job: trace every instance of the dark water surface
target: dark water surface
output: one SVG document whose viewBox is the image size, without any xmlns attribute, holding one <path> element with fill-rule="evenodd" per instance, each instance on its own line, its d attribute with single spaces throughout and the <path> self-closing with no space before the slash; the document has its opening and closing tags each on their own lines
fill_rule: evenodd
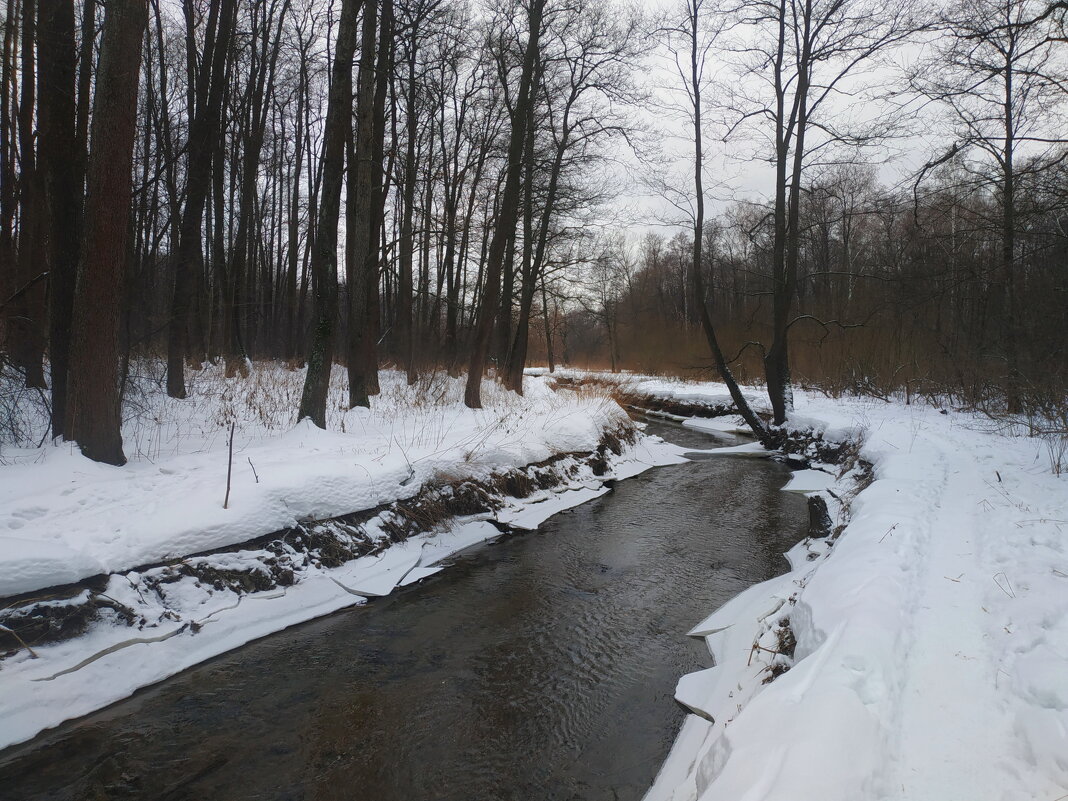
<svg viewBox="0 0 1068 801">
<path fill-rule="evenodd" d="M 245 799 L 335 799 L 349 801 L 641 799 L 666 755 L 685 715 L 672 698 L 678 676 L 711 663 L 701 641 L 685 638 L 684 631 L 745 587 L 786 570 L 781 554 L 804 534 L 805 499 L 782 491 L 787 469 L 764 460 L 720 457 L 657 469 L 618 484 L 613 493 L 551 519 L 536 533 L 510 537 L 455 558 L 456 565 L 423 583 L 367 605 L 289 629 L 202 664 L 118 704 L 0 753 L 0 799 L 128 799 L 222 801 Z M 711 447 L 717 442 L 681 427 L 656 424 L 650 429 L 687 447 Z"/>
</svg>

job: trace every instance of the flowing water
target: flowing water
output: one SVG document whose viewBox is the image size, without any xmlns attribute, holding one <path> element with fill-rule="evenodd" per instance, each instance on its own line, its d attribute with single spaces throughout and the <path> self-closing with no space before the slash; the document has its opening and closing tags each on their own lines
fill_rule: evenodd
<svg viewBox="0 0 1068 801">
<path fill-rule="evenodd" d="M 684 637 L 685 630 L 744 588 L 787 569 L 782 554 L 804 534 L 804 498 L 780 491 L 788 476 L 786 468 L 765 460 L 716 457 L 658 469 L 619 483 L 612 493 L 548 520 L 538 532 L 509 537 L 456 558 L 453 566 L 425 582 L 368 604 L 289 629 L 202 664 L 126 700 L 0 754 L 0 800 L 64 799 L 237 801 L 241 799 L 334 799 L 352 801 L 641 799 L 668 751 L 685 714 L 672 698 L 678 676 L 712 663 L 701 641 Z M 705 448 L 721 443 L 685 428 L 657 423 L 650 430 L 687 447 Z"/>
</svg>

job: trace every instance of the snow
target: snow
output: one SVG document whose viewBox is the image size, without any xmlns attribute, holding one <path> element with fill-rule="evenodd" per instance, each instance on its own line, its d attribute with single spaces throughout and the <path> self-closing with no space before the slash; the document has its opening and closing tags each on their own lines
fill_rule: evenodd
<svg viewBox="0 0 1068 801">
<path fill-rule="evenodd" d="M 796 470 L 787 485 L 783 489 L 787 491 L 806 493 L 811 493 L 829 489 L 834 486 L 837 477 L 823 470 L 812 469 Z"/>
<path fill-rule="evenodd" d="M 692 449 L 687 452 L 698 453 L 707 455 L 730 456 L 738 456 L 754 458 L 768 458 L 772 455 L 758 442 L 749 442 L 738 445 L 722 447 L 710 449 Z"/>
<path fill-rule="evenodd" d="M 377 556 L 366 559 L 358 559 L 331 572 L 330 578 L 343 589 L 351 594 L 367 597 L 381 597 L 389 595 L 420 563 L 421 553 L 420 544 L 410 540 L 392 546 Z"/>
<path fill-rule="evenodd" d="M 798 391 L 790 427 L 821 433 L 830 440 L 860 439 L 862 457 L 874 465 L 874 482 L 853 498 L 845 531 L 831 546 L 824 540 L 806 540 L 789 553 L 792 572 L 743 592 L 690 632 L 705 639 L 717 666 L 681 678 L 675 697 L 692 710 L 646 801 L 864 801 L 896 798 L 911 801 L 1058 801 L 1068 794 L 1068 479 L 1052 472 L 1045 442 L 1017 434 L 976 414 L 864 399 L 831 399 Z M 858 489 L 854 469 L 833 482 L 818 471 L 800 471 L 786 489 L 824 494 L 834 515 L 843 513 L 836 500 Z M 718 397 L 720 384 L 690 386 L 681 391 L 661 381 L 655 391 L 665 398 Z M 776 630 L 786 618 L 797 642 L 792 660 L 777 654 Z M 773 665 L 790 667 L 766 685 Z"/>
<path fill-rule="evenodd" d="M 692 417 L 683 419 L 682 423 L 684 427 L 690 428 L 712 434 L 721 434 L 726 433 L 735 434 L 739 433 L 746 434 L 752 434 L 749 428 L 741 417 L 733 415 L 727 415 L 713 418 Z"/>
<path fill-rule="evenodd" d="M 675 697 L 691 711 L 646 801 L 1065 801 L 1068 783 L 1068 477 L 1052 472 L 1047 444 L 973 413 L 860 398 L 832 399 L 798 390 L 789 426 L 837 441 L 853 439 L 875 471 L 870 486 L 856 463 L 835 477 L 818 470 L 798 471 L 787 490 L 820 494 L 844 529 L 838 539 L 805 540 L 789 552 L 790 572 L 743 592 L 688 631 L 705 640 L 716 666 L 680 678 Z M 522 400 L 487 385 L 487 410 L 475 413 L 460 406 L 462 386 L 444 377 L 410 390 L 398 374 L 384 374 L 384 396 L 375 410 L 345 411 L 340 383 L 331 394 L 329 432 L 298 424 L 278 410 L 294 408 L 300 374 L 258 365 L 250 401 L 210 369 L 196 377 L 191 401 L 166 401 L 149 392 L 124 430 L 131 464 L 121 469 L 97 465 L 62 447 L 4 448 L 0 486 L 0 596 L 237 543 L 304 519 L 331 516 L 413 495 L 426 482 L 442 478 L 483 477 L 564 451 L 589 450 L 621 411 L 608 399 L 574 392 L 552 393 L 543 377 L 532 376 Z M 532 529 L 548 516 L 605 490 L 588 471 L 557 496 L 542 491 L 489 515 L 462 521 L 335 569 L 315 569 L 292 587 L 242 596 L 201 586 L 191 578 L 169 586 L 143 631 L 100 622 L 84 636 L 6 659 L 0 674 L 0 747 L 19 742 L 245 642 L 430 576 L 457 553 L 501 537 L 500 525 Z M 611 463 L 606 479 L 623 479 L 654 465 L 684 461 L 687 451 L 647 437 Z M 724 386 L 626 376 L 629 389 L 713 407 L 726 399 Z M 239 420 L 231 509 L 220 508 L 226 470 L 224 429 L 231 418 Z M 107 595 L 135 606 L 138 572 L 110 576 Z M 731 430 L 736 417 L 688 423 L 706 430 Z M 252 565 L 252 554 L 219 555 L 219 566 Z M 700 453 L 756 455 L 760 448 L 750 445 Z M 796 641 L 792 656 L 780 652 L 786 627 Z"/>
<path fill-rule="evenodd" d="M 607 487 L 601 486 L 581 487 L 566 490 L 553 496 L 522 507 L 502 511 L 497 514 L 496 519 L 509 527 L 522 530 L 535 530 L 547 516 L 597 498 L 609 491 Z"/>
<path fill-rule="evenodd" d="M 304 521 L 333 517 L 412 496 L 426 483 L 441 478 L 486 478 L 492 473 L 544 460 L 556 453 L 594 450 L 603 431 L 626 416 L 607 396 L 552 392 L 542 378 L 527 378 L 523 398 L 486 381 L 483 391 L 485 410 L 469 410 L 462 404 L 463 381 L 440 375 L 409 389 L 401 373 L 382 372 L 383 394 L 373 400 L 374 409 L 346 409 L 343 370 L 335 368 L 327 431 L 294 419 L 304 375 L 279 365 L 257 363 L 249 380 L 223 378 L 220 368 L 210 367 L 191 375 L 189 400 L 168 399 L 151 383 L 139 399 L 140 411 L 124 421 L 124 445 L 130 462 L 120 469 L 86 460 L 70 443 L 33 448 L 4 448 L 0 465 L 0 598 L 239 543 Z M 227 470 L 226 433 L 230 419 L 237 422 L 229 509 L 223 509 Z"/>
</svg>

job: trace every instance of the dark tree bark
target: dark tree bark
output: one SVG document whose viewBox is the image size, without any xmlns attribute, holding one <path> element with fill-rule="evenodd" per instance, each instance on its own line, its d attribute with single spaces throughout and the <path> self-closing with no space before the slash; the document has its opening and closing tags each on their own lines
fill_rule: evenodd
<svg viewBox="0 0 1068 801">
<path fill-rule="evenodd" d="M 408 84 L 405 99 L 405 131 L 406 139 L 404 171 L 402 182 L 402 203 L 399 245 L 397 301 L 395 321 L 397 352 L 400 367 L 405 370 L 409 385 L 414 384 L 416 377 L 414 365 L 413 299 L 414 221 L 417 172 L 417 146 L 419 125 L 417 103 L 418 84 L 416 78 L 418 31 L 411 30 L 405 58 Z M 417 11 L 414 21 L 417 26 L 420 18 Z"/>
<path fill-rule="evenodd" d="M 76 184 L 83 189 L 82 203 L 84 209 L 84 191 L 88 157 L 89 114 L 92 89 L 92 78 L 94 71 L 94 47 L 97 33 L 96 26 L 97 0 L 84 0 L 78 60 L 78 78 L 76 116 L 76 153 L 78 161 L 77 166 Z"/>
<path fill-rule="evenodd" d="M 52 380 L 51 424 L 54 437 L 62 435 L 65 427 L 67 375 L 69 361 L 70 329 L 81 234 L 82 191 L 76 136 L 76 66 L 75 17 L 73 0 L 40 0 L 39 48 L 38 52 L 39 98 L 38 120 L 40 163 L 46 199 L 49 267 L 50 329 L 49 346 Z"/>
<path fill-rule="evenodd" d="M 347 263 L 347 283 L 349 290 L 349 323 L 347 349 L 350 407 L 369 406 L 369 392 L 366 367 L 360 348 L 373 334 L 369 327 L 371 284 L 367 270 L 377 270 L 377 259 L 372 258 L 378 243 L 372 238 L 373 228 L 375 136 L 380 130 L 375 118 L 376 58 L 376 38 L 378 34 L 378 0 L 367 0 L 363 15 L 356 110 L 356 132 L 349 178 L 349 216 Z"/>
<path fill-rule="evenodd" d="M 499 362 L 498 373 L 506 387 L 522 396 L 523 390 L 523 372 L 529 335 L 529 317 L 535 291 L 540 257 L 544 254 L 543 243 L 538 235 L 539 253 L 535 254 L 534 233 L 535 123 L 533 110 L 535 104 L 531 102 L 528 110 L 523 219 L 524 228 L 519 307 L 514 333 L 505 329 L 500 333 L 505 339 L 504 348 Z M 550 178 L 550 185 L 545 201 L 543 217 L 546 227 L 550 223 L 555 191 L 555 180 L 558 176 L 557 163 L 554 163 L 554 173 Z M 540 58 L 535 67 L 534 86 L 538 85 Z M 505 290 L 511 284 L 514 292 L 514 277 L 505 277 Z M 509 321 L 511 317 L 511 303 L 507 310 Z M 502 315 L 506 312 L 502 304 Z"/>
<path fill-rule="evenodd" d="M 254 44 L 255 53 L 254 68 L 249 77 L 246 101 L 247 112 L 241 136 L 243 160 L 240 179 L 240 206 L 234 244 L 228 270 L 229 288 L 224 292 L 225 304 L 222 340 L 227 376 L 231 377 L 239 373 L 247 377 L 248 352 L 245 343 L 249 326 L 242 326 L 242 310 L 252 307 L 251 293 L 244 291 L 257 201 L 257 183 L 271 102 L 273 95 L 277 62 L 282 39 L 282 26 L 291 0 L 282 0 L 280 9 L 277 0 L 266 9 L 258 32 L 259 42 Z M 272 21 L 275 34 L 272 38 Z"/>
<path fill-rule="evenodd" d="M 797 292 L 797 275 L 800 246 L 800 195 L 807 134 L 812 37 L 811 5 L 804 5 L 802 14 L 792 20 L 801 29 L 800 50 L 796 58 L 794 82 L 787 79 L 785 63 L 789 13 L 785 0 L 780 0 L 778 23 L 779 37 L 773 65 L 775 91 L 776 155 L 775 235 L 772 271 L 773 292 L 772 315 L 772 341 L 764 359 L 767 387 L 775 425 L 783 425 L 793 405 L 789 352 L 789 324 Z M 795 84 L 792 104 L 788 109 L 786 101 L 791 82 Z"/>
<path fill-rule="evenodd" d="M 327 115 L 324 130 L 322 191 L 318 215 L 318 227 L 312 260 L 316 320 L 308 360 L 307 372 L 298 414 L 299 419 L 309 418 L 320 428 L 326 427 L 326 405 L 334 353 L 338 310 L 338 276 L 337 253 L 340 204 L 344 178 L 346 143 L 351 122 L 352 94 L 352 72 L 356 43 L 357 14 L 360 0 L 343 0 L 340 17 L 329 91 Z"/>
<path fill-rule="evenodd" d="M 377 362 L 374 345 L 377 331 L 378 257 L 378 237 L 381 214 L 381 176 L 385 129 L 384 112 L 392 34 L 392 2 L 383 3 L 380 23 L 377 28 L 379 2 L 368 0 L 364 13 L 356 111 L 357 123 L 352 182 L 354 199 L 351 236 L 351 271 L 347 277 L 350 294 L 350 314 L 348 348 L 349 406 L 370 406 L 370 395 L 377 391 Z M 377 58 L 375 44 L 378 37 Z"/>
<path fill-rule="evenodd" d="M 0 330 L 9 335 L 10 319 L 13 309 L 12 299 L 18 290 L 17 271 L 14 231 L 17 203 L 17 196 L 15 190 L 16 176 L 13 119 L 15 69 L 14 64 L 17 36 L 15 4 L 10 2 L 6 6 L 2 60 L 0 64 Z M 8 345 L 6 338 L 0 338 L 0 346 Z"/>
<path fill-rule="evenodd" d="M 14 362 L 24 371 L 26 387 L 46 389 L 43 367 L 46 301 L 45 284 L 41 277 L 47 277 L 48 267 L 45 246 L 45 199 L 35 151 L 34 134 L 34 114 L 36 103 L 36 75 L 34 55 L 37 12 L 35 0 L 22 0 L 21 89 L 17 118 L 19 151 L 19 217 L 15 296 L 9 321 L 10 348 Z"/>
<path fill-rule="evenodd" d="M 120 324 L 132 185 L 131 176 L 137 117 L 137 103 L 142 41 L 147 22 L 147 4 L 141 0 L 109 0 L 106 8 L 92 122 L 92 148 L 88 168 L 85 225 L 74 304 L 66 429 L 65 437 L 78 443 L 83 453 L 91 459 L 117 465 L 126 463 L 122 448 L 120 397 Z"/>
<path fill-rule="evenodd" d="M 285 341 L 284 354 L 287 359 L 294 359 L 302 350 L 302 332 L 298 331 L 297 324 L 301 299 L 298 293 L 300 201 L 306 133 L 304 126 L 305 115 L 304 108 L 307 101 L 308 81 L 308 57 L 306 45 L 301 41 L 296 108 L 293 168 L 288 221 L 288 236 L 287 269 L 284 288 L 285 306 Z"/>
</svg>

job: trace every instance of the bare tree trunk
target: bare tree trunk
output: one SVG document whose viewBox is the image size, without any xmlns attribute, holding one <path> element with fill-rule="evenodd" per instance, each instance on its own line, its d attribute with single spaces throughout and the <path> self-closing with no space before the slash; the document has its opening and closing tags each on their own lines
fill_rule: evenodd
<svg viewBox="0 0 1068 801">
<path fill-rule="evenodd" d="M 294 144 L 294 159 L 288 223 L 288 268 L 285 281 L 285 343 L 284 354 L 287 359 L 294 359 L 301 350 L 303 332 L 298 329 L 300 298 L 298 291 L 300 199 L 304 158 L 305 131 L 304 126 L 304 107 L 306 103 L 308 79 L 306 50 L 302 46 L 300 52 L 297 104 L 295 116 L 296 129 Z"/>
<path fill-rule="evenodd" d="M 120 397 L 120 333 L 124 267 L 126 263 L 134 143 L 136 134 L 138 89 L 142 41 L 147 22 L 147 4 L 141 0 L 109 0 L 106 8 L 92 122 L 92 148 L 88 168 L 88 199 L 85 212 L 85 229 L 74 303 L 66 439 L 76 441 L 85 455 L 95 460 L 120 465 L 126 462 L 122 447 Z"/>
<path fill-rule="evenodd" d="M 62 435 L 65 425 L 67 373 L 69 363 L 70 329 L 81 234 L 82 186 L 77 164 L 76 119 L 76 65 L 75 18 L 73 0 L 40 0 L 39 59 L 39 103 L 38 120 L 40 163 L 45 191 L 49 250 L 50 330 L 49 347 L 52 383 L 51 425 L 54 437 Z"/>
<path fill-rule="evenodd" d="M 534 145 L 535 135 L 533 115 L 533 102 L 528 113 L 523 212 L 523 249 L 521 263 L 520 302 L 514 332 L 502 331 L 502 336 L 511 336 L 505 342 L 498 366 L 498 375 L 506 387 L 519 395 L 523 394 L 523 375 L 529 330 L 528 322 L 536 281 L 535 271 L 537 266 L 534 250 L 534 209 L 533 196 L 534 174 Z M 547 196 L 546 207 L 551 206 L 552 200 Z M 508 278 L 504 285 L 508 288 Z M 536 67 L 536 74 L 541 71 Z M 508 312 L 510 318 L 511 311 L 509 307 Z"/>
<path fill-rule="evenodd" d="M 386 100 L 389 87 L 389 76 L 392 72 L 395 47 L 394 0 L 382 0 L 379 55 L 376 76 L 374 108 L 374 130 L 372 163 L 372 222 L 368 253 L 364 269 L 367 288 L 368 308 L 365 327 L 359 350 L 359 359 L 368 394 L 376 395 L 380 392 L 377 345 L 380 338 L 380 323 L 381 315 L 379 283 L 381 257 L 386 251 L 386 242 L 382 240 L 385 216 L 385 198 L 393 168 L 394 152 L 390 153 L 386 168 L 385 140 Z"/>
<path fill-rule="evenodd" d="M 13 121 L 15 69 L 14 63 L 17 44 L 17 33 L 15 3 L 9 1 L 6 5 L 2 59 L 0 66 L 0 346 L 9 345 L 10 327 L 10 317 L 14 307 L 11 301 L 19 289 L 14 233 L 17 199 L 15 190 L 16 174 Z"/>
<path fill-rule="evenodd" d="M 784 84 L 784 76 L 787 34 L 787 0 L 778 0 L 778 36 L 773 67 L 776 102 L 774 115 L 775 127 L 775 187 L 772 268 L 773 341 L 764 358 L 767 387 L 776 426 L 785 421 L 787 403 L 786 395 L 789 384 L 789 368 L 786 326 L 788 322 L 788 299 L 786 294 L 789 224 L 788 178 L 787 173 L 789 150 L 786 101 L 787 88 Z"/>
<path fill-rule="evenodd" d="M 343 188 L 347 132 L 351 124 L 352 92 L 352 71 L 356 42 L 356 22 L 359 0 L 343 0 L 331 76 L 322 158 L 323 176 L 315 249 L 312 261 L 316 321 L 309 353 L 307 372 L 298 414 L 300 419 L 309 418 L 320 428 L 326 427 L 326 406 L 333 361 L 338 310 L 338 276 L 337 251 L 341 193 Z"/>
<path fill-rule="evenodd" d="M 222 342 L 228 378 L 238 373 L 247 377 L 248 354 L 245 339 L 249 333 L 246 326 L 242 327 L 242 309 L 248 309 L 253 303 L 251 292 L 246 292 L 244 287 L 248 266 L 253 217 L 257 203 L 257 184 L 267 123 L 267 118 L 274 89 L 274 79 L 281 40 L 282 27 L 290 0 L 282 0 L 280 10 L 274 2 L 264 15 L 258 43 L 259 51 L 254 62 L 256 66 L 249 78 L 248 95 L 248 110 L 242 138 L 243 160 L 240 181 L 240 205 L 237 230 L 230 261 L 229 278 L 233 285 L 230 291 Z M 270 34 L 274 18 L 277 18 L 272 46 Z"/>
<path fill-rule="evenodd" d="M 548 368 L 550 373 L 555 373 L 555 368 L 553 341 L 553 328 L 550 322 L 549 314 L 547 293 L 543 279 L 541 286 L 542 303 L 544 320 Z"/>
<path fill-rule="evenodd" d="M 1016 207 L 1015 200 L 1015 128 L 1013 66 L 1010 62 L 1005 68 L 1005 77 L 1003 111 L 1005 129 L 1002 163 L 1002 270 L 1005 289 L 1005 331 L 1004 335 L 1007 373 L 1005 390 L 1007 411 L 1012 415 L 1021 412 L 1021 378 L 1018 359 L 1017 334 L 1018 317 L 1015 266 Z"/>
<path fill-rule="evenodd" d="M 501 273 L 508 242 L 514 238 L 520 198 L 520 181 L 528 118 L 528 105 L 531 101 L 534 70 L 537 61 L 545 0 L 531 0 L 528 16 L 528 39 L 525 50 L 519 91 L 512 117 L 512 127 L 508 151 L 508 160 L 505 186 L 497 221 L 489 248 L 484 289 L 478 320 L 473 337 L 465 395 L 465 404 L 470 408 L 481 408 L 481 382 L 500 296 Z"/>
<path fill-rule="evenodd" d="M 387 0 L 382 5 L 376 69 L 375 47 L 378 0 L 368 0 L 364 13 L 357 102 L 357 127 L 355 148 L 354 181 L 355 203 L 352 238 L 352 271 L 348 278 L 350 297 L 350 313 L 348 351 L 349 405 L 369 407 L 371 393 L 377 390 L 377 359 L 375 355 L 375 340 L 377 335 L 378 257 L 378 241 L 381 210 L 381 176 L 385 129 L 384 108 L 388 61 L 392 35 L 392 4 Z"/>
<path fill-rule="evenodd" d="M 15 288 L 17 292 L 9 322 L 10 349 L 16 365 L 24 370 L 26 387 L 46 389 L 43 367 L 46 299 L 44 278 L 48 271 L 47 255 L 44 248 L 45 202 L 41 177 L 37 168 L 34 139 L 34 113 L 36 102 L 34 47 L 36 35 L 36 6 L 33 0 L 24 0 L 22 9 L 21 76 L 22 84 L 17 118 L 19 145 L 19 210 L 18 247 Z"/>
<path fill-rule="evenodd" d="M 399 366 L 406 371 L 409 385 L 415 382 L 414 360 L 413 303 L 413 277 L 414 243 L 413 224 L 417 173 L 416 148 L 418 138 L 416 64 L 416 33 L 414 30 L 408 44 L 407 61 L 408 86 L 406 98 L 406 144 L 402 191 L 402 205 L 399 244 L 397 303 L 395 321 L 395 328 Z"/>
</svg>

